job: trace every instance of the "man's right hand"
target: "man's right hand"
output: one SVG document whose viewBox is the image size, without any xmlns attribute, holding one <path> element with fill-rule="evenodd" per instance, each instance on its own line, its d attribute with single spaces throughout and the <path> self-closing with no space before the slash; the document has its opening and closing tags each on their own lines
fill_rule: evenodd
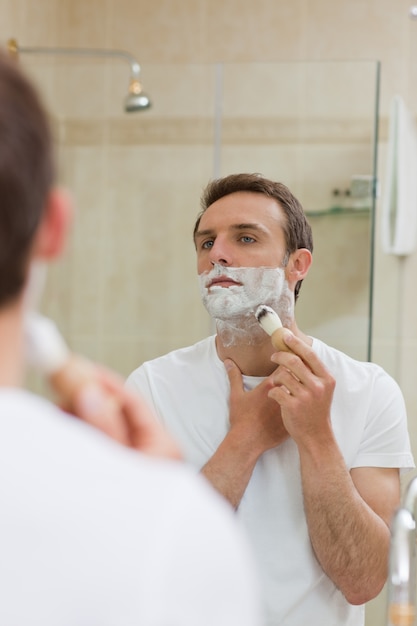
<svg viewBox="0 0 417 626">
<path fill-rule="evenodd" d="M 226 359 L 224 363 L 230 383 L 230 397 L 229 404 L 231 429 L 240 430 L 240 437 L 249 439 L 253 450 L 257 451 L 259 456 L 267 450 L 279 445 L 289 437 L 282 420 L 280 407 L 272 398 L 268 397 L 268 393 L 273 386 L 269 376 L 251 391 L 244 391 L 242 374 L 237 365 L 230 359 Z"/>
<path fill-rule="evenodd" d="M 234 509 L 238 508 L 257 461 L 262 453 L 284 442 L 289 436 L 282 422 L 280 406 L 268 396 L 268 392 L 273 386 L 273 381 L 268 378 L 251 391 L 245 391 L 241 371 L 232 360 L 226 359 L 224 363 L 230 383 L 229 411 L 230 429 L 214 454 L 202 469 L 202 473 L 211 483 L 230 503 Z"/>
</svg>

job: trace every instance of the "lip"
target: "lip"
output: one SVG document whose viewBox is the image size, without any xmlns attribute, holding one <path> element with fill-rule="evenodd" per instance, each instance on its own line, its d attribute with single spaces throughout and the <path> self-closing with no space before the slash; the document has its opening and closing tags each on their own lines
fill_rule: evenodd
<svg viewBox="0 0 417 626">
<path fill-rule="evenodd" d="M 209 289 L 212 287 L 221 287 L 226 288 L 234 286 L 241 286 L 241 283 L 233 280 L 231 278 L 224 276 L 219 276 L 210 281 L 210 282 L 207 287 Z"/>
</svg>

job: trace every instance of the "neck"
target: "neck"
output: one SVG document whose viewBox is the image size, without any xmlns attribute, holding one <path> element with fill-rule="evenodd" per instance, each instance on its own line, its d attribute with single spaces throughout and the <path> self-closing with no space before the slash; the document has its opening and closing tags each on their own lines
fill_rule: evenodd
<svg viewBox="0 0 417 626">
<path fill-rule="evenodd" d="M 23 382 L 24 372 L 24 334 L 23 330 L 24 307 L 21 299 L 5 307 L 0 309 L 0 387 L 12 387 L 21 386 Z"/>
<path fill-rule="evenodd" d="M 216 326 L 217 330 L 216 341 L 216 347 L 219 358 L 223 361 L 227 358 L 231 359 L 236 363 L 243 375 L 254 376 L 267 376 L 273 372 L 276 368 L 276 364 L 271 361 L 272 354 L 276 351 L 271 342 L 269 335 L 261 328 L 256 320 L 254 323 L 246 321 L 232 323 L 217 320 Z M 298 329 L 294 319 L 292 323 L 288 328 L 295 334 L 308 343 L 312 341 Z"/>
</svg>

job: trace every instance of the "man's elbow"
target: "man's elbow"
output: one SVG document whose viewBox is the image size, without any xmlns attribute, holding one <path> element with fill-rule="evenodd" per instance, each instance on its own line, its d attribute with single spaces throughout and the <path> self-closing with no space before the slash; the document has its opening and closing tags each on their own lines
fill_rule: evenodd
<svg viewBox="0 0 417 626">
<path fill-rule="evenodd" d="M 386 577 L 379 577 L 378 579 L 370 580 L 365 583 L 359 584 L 355 583 L 345 590 L 341 589 L 342 592 L 349 603 L 353 605 L 361 605 L 366 603 L 375 598 L 382 590 L 386 581 Z"/>
</svg>

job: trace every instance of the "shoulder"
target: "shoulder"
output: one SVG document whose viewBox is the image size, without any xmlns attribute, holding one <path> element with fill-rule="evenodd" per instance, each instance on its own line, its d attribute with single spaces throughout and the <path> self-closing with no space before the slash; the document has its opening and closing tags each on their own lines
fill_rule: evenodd
<svg viewBox="0 0 417 626">
<path fill-rule="evenodd" d="M 216 358 L 215 340 L 215 336 L 210 336 L 192 345 L 174 350 L 150 360 L 144 362 L 127 377 L 127 386 L 135 386 L 135 380 L 139 379 L 148 374 L 159 372 L 175 371 L 179 366 L 183 371 L 183 368 L 194 368 L 206 363 L 212 359 Z"/>
<path fill-rule="evenodd" d="M 335 348 L 330 346 L 322 341 L 315 338 L 313 340 L 313 348 L 316 353 L 329 369 L 335 368 L 338 369 L 345 369 L 354 374 L 359 376 L 388 378 L 393 380 L 391 376 L 379 365 L 375 363 L 367 361 L 360 361 Z"/>
<path fill-rule="evenodd" d="M 166 614 L 174 624 L 184 623 L 183 615 L 191 615 L 189 623 L 198 623 L 198 613 L 214 597 L 218 606 L 209 607 L 201 624 L 232 624 L 241 589 L 245 594 L 245 610 L 254 617 L 257 607 L 252 584 L 253 565 L 247 544 L 232 510 L 205 480 L 183 463 L 144 455 L 121 446 L 82 423 L 64 414 L 47 401 L 25 392 L 0 390 L 0 476 L 8 478 L 0 481 L 5 524 L 15 531 L 7 538 L 11 563 L 22 563 L 28 570 L 26 579 L 31 580 L 30 592 L 36 591 L 46 580 L 58 602 L 65 597 L 65 588 L 83 589 L 86 580 L 93 581 L 92 593 L 105 590 L 103 603 L 94 609 L 101 620 L 125 607 L 125 613 L 137 614 L 138 623 L 146 622 L 145 615 L 163 615 L 159 621 L 166 622 Z M 55 564 L 54 537 L 67 537 L 58 551 L 60 559 L 64 555 L 67 565 L 63 580 L 51 577 Z M 24 546 L 34 546 L 38 542 L 45 546 L 41 568 L 37 559 L 28 559 Z M 258 622 L 242 614 L 238 623 L 252 625 Z M 103 546 L 106 546 L 106 575 L 102 581 Z M 87 552 L 89 556 L 80 573 L 79 562 Z M 221 603 L 226 590 L 234 602 Z M 75 607 L 75 617 L 66 621 L 76 623 L 79 616 Z M 39 512 L 42 512 L 42 524 L 39 528 Z"/>
<path fill-rule="evenodd" d="M 47 399 L 23 389 L 13 388 L 6 389 L 2 388 L 0 391 L 0 413 L 2 417 L 0 424 L 1 429 L 10 433 L 11 438 L 14 434 L 16 430 L 19 434 L 19 430 L 23 436 L 29 433 L 41 432 L 44 428 L 52 431 L 56 429 L 60 429 L 62 424 L 72 421 L 68 415 Z"/>
<path fill-rule="evenodd" d="M 404 403 L 403 395 L 399 385 L 395 379 L 378 364 L 371 362 L 357 360 L 317 339 L 313 339 L 313 348 L 324 364 L 336 379 L 336 394 L 345 392 L 350 394 L 353 400 L 354 394 L 361 394 L 366 393 L 369 399 L 378 404 L 386 402 L 388 398 L 397 403 L 402 407 Z"/>
</svg>

